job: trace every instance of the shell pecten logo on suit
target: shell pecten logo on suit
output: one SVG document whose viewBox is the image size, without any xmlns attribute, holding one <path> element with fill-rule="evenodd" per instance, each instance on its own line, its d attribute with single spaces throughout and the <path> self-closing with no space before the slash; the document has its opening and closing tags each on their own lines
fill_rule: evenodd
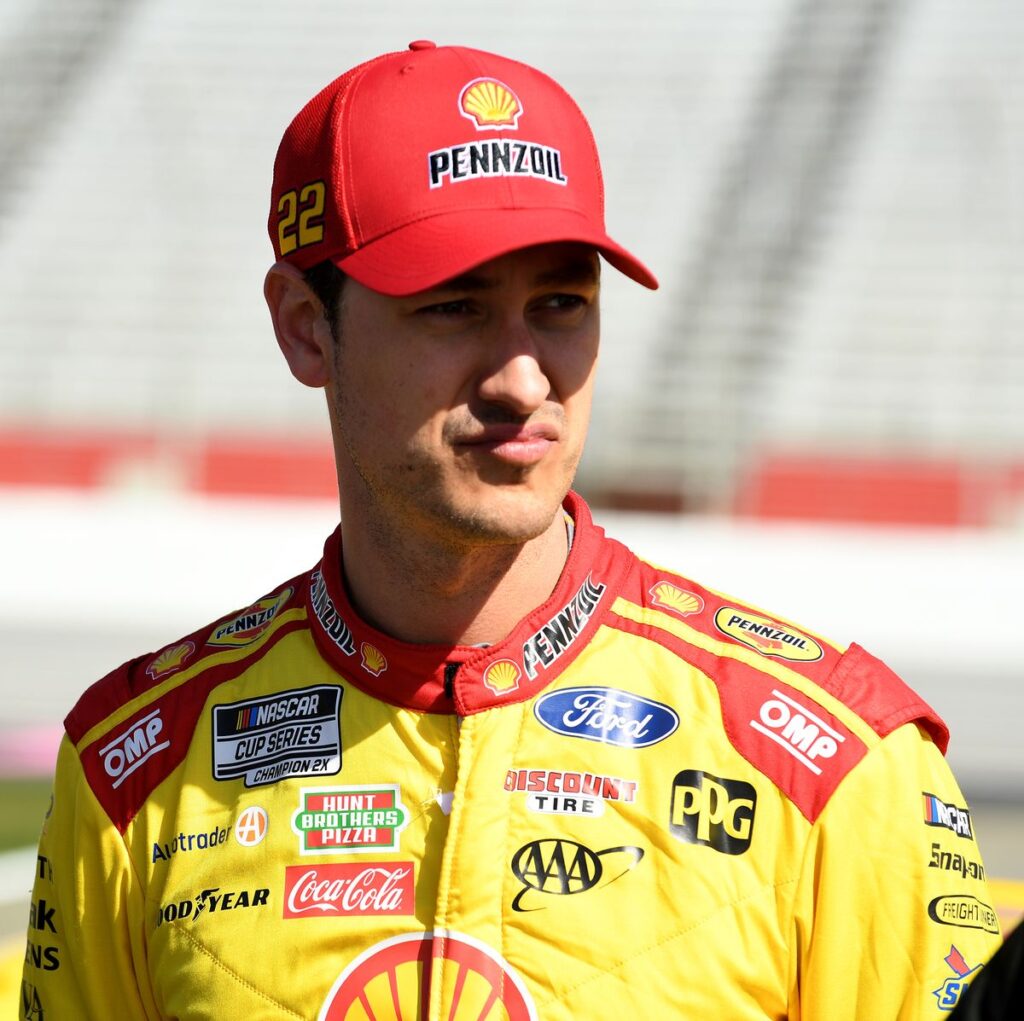
<svg viewBox="0 0 1024 1021">
<path fill-rule="evenodd" d="M 492 1021 L 497 1018 L 513 1021 L 537 1021 L 537 1011 L 520 977 L 495 950 L 473 937 L 447 930 L 403 934 L 381 941 L 356 958 L 339 976 L 322 1006 L 317 1021 L 356 1021 L 370 1016 L 398 1021 L 414 1021 L 427 1016 L 430 1001 L 432 965 L 445 963 L 446 987 L 450 978 L 456 993 L 447 1016 L 452 1021 Z"/>
</svg>

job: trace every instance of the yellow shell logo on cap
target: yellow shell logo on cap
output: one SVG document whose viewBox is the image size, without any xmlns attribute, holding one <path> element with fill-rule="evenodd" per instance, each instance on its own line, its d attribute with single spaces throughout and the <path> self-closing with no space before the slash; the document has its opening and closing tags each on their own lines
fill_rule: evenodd
<svg viewBox="0 0 1024 1021">
<path fill-rule="evenodd" d="M 366 642 L 361 643 L 362 667 L 375 676 L 377 676 L 387 668 L 387 660 L 383 653 L 375 646 Z"/>
<path fill-rule="evenodd" d="M 691 592 L 679 588 L 667 582 L 661 582 L 650 588 L 650 595 L 654 604 L 673 611 L 681 616 L 687 616 L 702 611 L 704 607 L 704 600 L 699 596 Z"/>
<path fill-rule="evenodd" d="M 497 694 L 504 694 L 517 688 L 521 674 L 519 666 L 511 660 L 503 659 L 492 663 L 484 673 L 483 679 L 488 688 Z"/>
<path fill-rule="evenodd" d="M 514 92 L 504 83 L 492 78 L 483 78 L 473 80 L 463 87 L 459 97 L 459 108 L 462 115 L 473 121 L 478 130 L 499 130 L 503 128 L 516 128 L 518 119 L 522 112 L 522 105 Z"/>
</svg>

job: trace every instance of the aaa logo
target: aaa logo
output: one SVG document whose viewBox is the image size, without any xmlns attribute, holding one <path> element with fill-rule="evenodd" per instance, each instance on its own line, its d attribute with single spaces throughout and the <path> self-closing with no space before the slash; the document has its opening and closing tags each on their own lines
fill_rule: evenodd
<svg viewBox="0 0 1024 1021">
<path fill-rule="evenodd" d="M 512 872 L 524 887 L 511 902 L 513 910 L 522 912 L 542 909 L 545 905 L 536 903 L 537 897 L 532 898 L 533 905 L 522 906 L 525 898 L 530 897 L 532 891 L 538 894 L 569 896 L 588 891 L 600 885 L 608 885 L 632 870 L 644 857 L 644 849 L 633 846 L 619 846 L 606 848 L 598 852 L 572 840 L 547 838 L 527 843 L 517 851 L 511 862 Z M 604 856 L 621 854 L 612 872 L 605 872 Z"/>
</svg>

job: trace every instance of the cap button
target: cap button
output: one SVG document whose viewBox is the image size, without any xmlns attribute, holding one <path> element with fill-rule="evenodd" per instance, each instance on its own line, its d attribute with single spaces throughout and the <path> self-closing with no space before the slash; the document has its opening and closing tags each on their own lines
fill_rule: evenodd
<svg viewBox="0 0 1024 1021">
<path fill-rule="evenodd" d="M 413 51 L 432 49 L 436 48 L 436 43 L 430 40 L 414 40 L 409 45 L 409 49 Z"/>
</svg>

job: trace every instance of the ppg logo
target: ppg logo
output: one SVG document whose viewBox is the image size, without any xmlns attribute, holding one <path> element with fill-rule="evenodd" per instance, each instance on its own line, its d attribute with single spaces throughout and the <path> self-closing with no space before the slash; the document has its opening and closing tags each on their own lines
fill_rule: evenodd
<svg viewBox="0 0 1024 1021">
<path fill-rule="evenodd" d="M 158 708 L 136 722 L 99 750 L 105 772 L 113 779 L 112 788 L 118 788 L 125 779 L 143 765 L 149 758 L 170 746 L 170 740 L 159 740 L 163 730 L 163 723 Z"/>
<path fill-rule="evenodd" d="M 756 801 L 756 790 L 747 782 L 722 778 L 697 770 L 683 770 L 676 775 L 673 782 L 670 815 L 670 832 L 685 843 L 703 844 L 725 854 L 736 855 L 744 853 L 751 843 Z"/>
</svg>

